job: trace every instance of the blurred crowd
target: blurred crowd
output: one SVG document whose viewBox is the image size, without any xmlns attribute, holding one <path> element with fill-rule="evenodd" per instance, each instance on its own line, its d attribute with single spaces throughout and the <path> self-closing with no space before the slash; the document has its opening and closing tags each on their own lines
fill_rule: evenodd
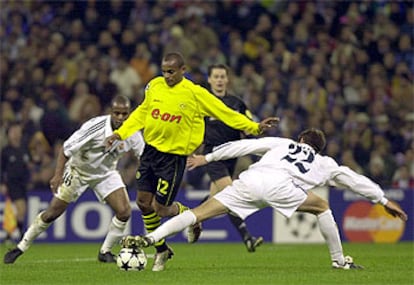
<svg viewBox="0 0 414 285">
<path fill-rule="evenodd" d="M 82 123 L 92 117 L 107 113 L 110 100 L 116 94 L 123 94 L 131 99 L 135 108 L 142 100 L 145 84 L 153 77 L 160 74 L 159 67 L 163 53 L 179 50 L 186 58 L 189 78 L 207 88 L 206 73 L 208 65 L 215 63 L 226 63 L 231 69 L 231 93 L 241 97 L 258 120 L 275 115 L 281 118 L 280 125 L 269 134 L 294 138 L 306 127 L 319 127 L 326 133 L 328 141 L 325 153 L 358 172 L 367 175 L 383 187 L 414 188 L 414 55 L 413 50 L 414 32 L 414 7 L 412 1 L 284 1 L 226 0 L 220 1 L 186 0 L 154 1 L 141 0 L 131 1 L 35 1 L 3 0 L 0 4 L 1 142 L 2 149 L 7 143 L 7 128 L 14 121 L 21 122 L 24 129 L 22 142 L 31 154 L 31 188 L 46 189 L 54 170 L 56 151 L 67 137 Z M 133 185 L 136 163 L 130 156 L 121 161 L 120 167 L 127 183 Z"/>
</svg>

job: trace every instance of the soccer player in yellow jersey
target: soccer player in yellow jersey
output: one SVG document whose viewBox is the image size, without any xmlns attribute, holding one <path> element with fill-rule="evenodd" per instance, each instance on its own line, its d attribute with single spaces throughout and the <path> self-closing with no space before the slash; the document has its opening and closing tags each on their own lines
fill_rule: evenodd
<svg viewBox="0 0 414 285">
<path fill-rule="evenodd" d="M 145 98 L 142 104 L 135 109 L 121 127 L 106 139 L 106 145 L 109 149 L 116 140 L 124 140 L 137 131 L 143 129 L 143 133 L 146 144 L 137 174 L 138 190 L 136 202 L 142 213 L 145 228 L 149 233 L 159 227 L 161 218 L 175 216 L 189 208 L 174 200 L 179 189 L 185 169 L 187 156 L 193 153 L 202 143 L 204 135 L 204 117 L 208 116 L 213 117 L 224 122 L 232 128 L 245 131 L 254 135 L 258 135 L 267 129 L 272 127 L 280 120 L 275 117 L 268 118 L 259 123 L 253 121 L 228 107 L 220 100 L 206 89 L 192 82 L 184 77 L 186 69 L 183 57 L 178 53 L 168 53 L 163 57 L 161 66 L 162 76 L 152 79 L 145 88 Z M 156 252 L 152 271 L 164 271 L 166 261 L 174 255 L 171 249 L 163 239 L 155 244 Z M 195 242 L 199 237 L 201 230 L 201 225 L 197 224 L 188 230 L 188 242 Z"/>
</svg>

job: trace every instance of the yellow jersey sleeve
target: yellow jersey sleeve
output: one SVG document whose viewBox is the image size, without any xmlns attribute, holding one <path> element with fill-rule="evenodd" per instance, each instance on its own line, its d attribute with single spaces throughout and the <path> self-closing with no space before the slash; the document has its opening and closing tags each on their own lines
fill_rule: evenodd
<svg viewBox="0 0 414 285">
<path fill-rule="evenodd" d="M 121 137 L 122 141 L 131 136 L 137 131 L 143 129 L 145 125 L 145 120 L 148 108 L 148 104 L 149 100 L 147 96 L 147 94 L 145 94 L 145 96 L 144 100 L 141 105 L 138 106 L 129 116 L 123 123 L 120 128 L 113 132 L 117 134 Z"/>
<path fill-rule="evenodd" d="M 197 86 L 201 89 L 200 91 L 201 95 L 199 98 L 202 109 L 205 113 L 202 115 L 214 117 L 232 128 L 247 132 L 254 135 L 259 135 L 260 133 L 259 123 L 253 121 L 248 117 L 249 113 L 242 114 L 228 107 L 219 99 L 204 88 Z"/>
</svg>

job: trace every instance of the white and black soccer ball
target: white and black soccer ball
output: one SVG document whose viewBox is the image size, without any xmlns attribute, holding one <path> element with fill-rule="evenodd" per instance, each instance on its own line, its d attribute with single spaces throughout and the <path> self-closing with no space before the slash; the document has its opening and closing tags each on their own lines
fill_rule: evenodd
<svg viewBox="0 0 414 285">
<path fill-rule="evenodd" d="M 145 253 L 142 249 L 138 248 L 122 248 L 119 253 L 117 257 L 117 265 L 120 270 L 127 271 L 140 271 L 144 270 L 147 264 L 147 257 Z"/>
</svg>

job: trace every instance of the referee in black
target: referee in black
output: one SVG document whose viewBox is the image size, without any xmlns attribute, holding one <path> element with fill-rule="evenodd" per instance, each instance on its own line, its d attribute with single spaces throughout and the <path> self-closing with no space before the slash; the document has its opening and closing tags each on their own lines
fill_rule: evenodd
<svg viewBox="0 0 414 285">
<path fill-rule="evenodd" d="M 22 144 L 23 128 L 21 124 L 17 122 L 13 122 L 9 127 L 7 131 L 8 143 L 2 150 L 1 155 L 1 182 L 0 187 L 2 194 L 8 195 L 12 201 L 16 209 L 16 215 L 17 225 L 20 235 L 19 240 L 21 239 L 24 232 L 24 224 L 26 216 L 27 206 L 27 190 L 30 179 L 30 172 L 29 168 L 30 158 L 28 148 Z M 8 233 L 5 240 L 11 242 L 12 240 L 11 235 Z"/>
<path fill-rule="evenodd" d="M 227 93 L 227 88 L 229 81 L 229 70 L 227 66 L 223 64 L 216 64 L 208 66 L 208 83 L 210 84 L 211 92 L 227 106 L 240 113 L 252 120 L 252 115 L 243 101 L 238 97 Z M 242 139 L 245 135 L 243 132 L 232 128 L 217 119 L 210 117 L 205 117 L 205 124 L 204 147 L 202 153 L 205 154 L 212 152 L 213 147 L 220 145 L 227 142 Z M 237 161 L 237 158 L 227 160 L 211 162 L 204 167 L 211 180 L 210 189 L 210 197 L 232 183 L 232 178 L 234 174 Z M 229 218 L 240 234 L 246 246 L 248 252 L 253 252 L 263 241 L 263 237 L 253 237 L 249 232 L 244 221 L 239 217 L 233 214 L 229 214 Z"/>
</svg>

